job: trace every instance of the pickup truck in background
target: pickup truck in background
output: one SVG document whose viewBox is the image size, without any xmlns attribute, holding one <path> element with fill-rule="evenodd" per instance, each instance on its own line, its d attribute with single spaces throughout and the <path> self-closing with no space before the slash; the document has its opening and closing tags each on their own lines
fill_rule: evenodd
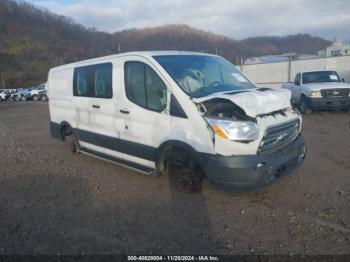
<svg viewBox="0 0 350 262">
<path fill-rule="evenodd" d="M 287 86 L 287 84 L 281 86 L 284 88 L 290 89 L 292 94 L 292 104 L 296 106 L 302 114 L 310 112 L 313 110 L 350 110 L 350 85 L 345 83 L 344 84 L 344 79 L 341 79 L 336 71 L 312 71 L 310 72 L 303 72 L 296 75 L 294 82 Z"/>
</svg>

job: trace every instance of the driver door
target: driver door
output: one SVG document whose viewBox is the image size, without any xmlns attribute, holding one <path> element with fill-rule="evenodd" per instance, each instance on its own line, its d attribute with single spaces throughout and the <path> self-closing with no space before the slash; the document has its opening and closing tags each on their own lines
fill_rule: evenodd
<svg viewBox="0 0 350 262">
<path fill-rule="evenodd" d="M 154 160 L 156 150 L 170 132 L 171 126 L 171 117 L 169 113 L 170 90 L 168 85 L 155 66 L 145 59 L 140 57 L 125 57 L 121 65 L 124 70 L 124 78 L 122 91 L 120 95 L 120 104 L 118 112 L 118 117 L 122 122 L 122 126 L 120 136 L 120 151 L 125 154 L 125 159 L 153 168 L 155 167 Z"/>
</svg>

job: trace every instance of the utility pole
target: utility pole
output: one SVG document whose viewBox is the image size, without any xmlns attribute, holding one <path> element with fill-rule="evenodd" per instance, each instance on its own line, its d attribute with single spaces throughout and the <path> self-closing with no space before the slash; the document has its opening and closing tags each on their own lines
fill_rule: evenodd
<svg viewBox="0 0 350 262">
<path fill-rule="evenodd" d="M 117 51 L 119 55 L 121 52 L 121 45 L 119 43 L 118 46 Z"/>
<path fill-rule="evenodd" d="M 2 86 L 4 90 L 5 88 L 5 84 L 2 72 L 1 74 Z"/>
<path fill-rule="evenodd" d="M 292 58 L 291 52 L 289 49 L 288 60 L 288 82 L 291 82 L 291 74 Z"/>
</svg>

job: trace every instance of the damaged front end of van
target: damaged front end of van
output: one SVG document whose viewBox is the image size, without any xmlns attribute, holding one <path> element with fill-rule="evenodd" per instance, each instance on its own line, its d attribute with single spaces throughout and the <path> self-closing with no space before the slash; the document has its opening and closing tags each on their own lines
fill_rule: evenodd
<svg viewBox="0 0 350 262">
<path fill-rule="evenodd" d="M 291 108 L 290 100 L 291 96 L 290 91 L 265 88 L 257 88 L 230 92 L 215 93 L 208 96 L 193 99 L 202 115 L 207 123 L 211 133 L 216 154 L 202 154 L 202 158 L 205 165 L 204 172 L 211 183 L 225 190 L 237 192 L 242 191 L 251 191 L 268 185 L 286 176 L 303 164 L 306 154 L 306 148 L 303 136 L 301 132 L 302 119 L 300 114 Z"/>
</svg>

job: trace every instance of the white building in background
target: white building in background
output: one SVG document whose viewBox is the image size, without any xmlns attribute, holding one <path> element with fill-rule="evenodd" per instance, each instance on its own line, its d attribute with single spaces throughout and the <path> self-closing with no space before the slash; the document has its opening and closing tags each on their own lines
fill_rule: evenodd
<svg viewBox="0 0 350 262">
<path fill-rule="evenodd" d="M 299 60 L 319 58 L 332 57 L 350 55 L 350 43 L 343 42 L 340 38 L 336 38 L 333 42 L 332 45 L 323 50 L 319 51 L 317 55 L 308 54 L 288 53 L 277 55 L 269 55 L 257 57 L 251 57 L 247 58 L 244 62 L 245 65 L 261 64 L 281 62 L 285 62 L 289 60 Z"/>
<path fill-rule="evenodd" d="M 332 57 L 337 56 L 350 55 L 350 43 L 346 43 L 341 40 L 340 38 L 336 38 L 331 46 L 328 47 L 324 50 L 319 51 L 318 54 L 319 57 Z"/>
<path fill-rule="evenodd" d="M 258 57 L 253 57 L 247 58 L 244 62 L 245 65 L 260 64 L 270 63 L 283 62 L 290 60 L 293 60 L 310 59 L 319 57 L 316 55 L 305 54 L 291 53 L 284 53 L 286 54 L 274 55 L 269 55 Z"/>
</svg>

